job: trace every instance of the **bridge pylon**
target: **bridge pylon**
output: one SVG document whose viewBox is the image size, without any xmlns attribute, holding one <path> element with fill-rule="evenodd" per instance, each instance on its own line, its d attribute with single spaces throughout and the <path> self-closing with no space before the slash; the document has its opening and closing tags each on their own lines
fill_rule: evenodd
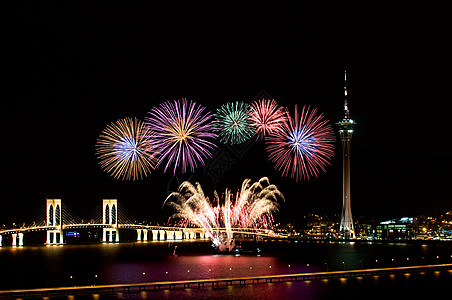
<svg viewBox="0 0 452 300">
<path fill-rule="evenodd" d="M 46 226 L 53 228 L 47 230 L 47 235 L 46 244 L 51 245 L 63 244 L 63 230 L 62 223 L 63 225 L 62 214 L 62 203 L 61 199 L 46 199 Z M 22 242 L 23 244 L 23 239 Z"/>
<path fill-rule="evenodd" d="M 103 199 L 102 211 L 103 225 L 111 225 L 108 227 L 104 227 L 103 230 L 102 242 L 119 242 L 118 218 L 118 212 L 117 199 Z"/>
<path fill-rule="evenodd" d="M 148 240 L 148 230 L 146 229 L 137 229 L 137 242 L 142 242 L 140 241 L 147 242 Z"/>
</svg>

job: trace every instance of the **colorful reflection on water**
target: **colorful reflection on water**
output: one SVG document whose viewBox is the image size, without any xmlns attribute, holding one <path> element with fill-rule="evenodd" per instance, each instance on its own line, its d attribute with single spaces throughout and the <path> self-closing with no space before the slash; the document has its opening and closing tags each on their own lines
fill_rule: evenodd
<svg viewBox="0 0 452 300">
<path fill-rule="evenodd" d="M 4 247 L 0 249 L 0 259 L 2 271 L 1 289 L 6 289 L 120 283 L 131 283 L 174 280 L 236 277 L 338 270 L 452 262 L 452 250 L 449 244 L 443 244 L 423 246 L 419 244 L 397 244 L 381 243 L 377 244 L 303 243 L 293 243 L 279 242 L 262 245 L 264 250 L 262 255 L 225 255 L 213 254 L 209 242 L 177 242 L 177 256 L 172 255 L 174 244 L 164 243 L 128 243 L 114 244 L 68 245 L 60 247 L 48 247 L 42 246 L 18 248 Z M 423 293 L 422 288 L 427 289 L 432 293 L 452 283 L 450 271 L 416 274 L 393 275 L 346 279 L 236 286 L 216 289 L 209 288 L 198 290 L 197 288 L 136 294 L 92 295 L 97 299 L 112 298 L 134 299 L 143 297 L 148 299 L 163 298 L 245 298 L 274 299 L 275 295 L 281 299 L 288 299 L 300 295 L 304 298 L 325 299 L 337 294 L 344 296 L 348 293 L 357 297 L 367 289 L 376 290 L 370 295 L 381 295 L 386 289 L 396 296 L 401 288 L 406 293 L 417 296 Z M 78 295 L 75 299 L 84 298 Z"/>
</svg>

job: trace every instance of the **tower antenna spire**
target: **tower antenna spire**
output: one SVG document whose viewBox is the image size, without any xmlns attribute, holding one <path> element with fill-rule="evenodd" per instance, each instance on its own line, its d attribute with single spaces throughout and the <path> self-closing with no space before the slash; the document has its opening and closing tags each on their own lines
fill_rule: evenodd
<svg viewBox="0 0 452 300">
<path fill-rule="evenodd" d="M 346 81 L 347 83 L 346 69 L 344 72 L 344 109 L 345 117 L 348 118 L 349 116 L 348 102 L 347 97 L 347 86 Z"/>
</svg>

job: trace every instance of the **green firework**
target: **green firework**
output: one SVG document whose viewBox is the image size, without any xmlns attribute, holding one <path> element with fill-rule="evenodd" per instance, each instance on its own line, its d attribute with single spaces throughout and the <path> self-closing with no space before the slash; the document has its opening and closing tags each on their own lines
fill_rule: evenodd
<svg viewBox="0 0 452 300">
<path fill-rule="evenodd" d="M 245 103 L 236 101 L 237 102 L 230 102 L 222 105 L 217 111 L 215 115 L 216 121 L 216 132 L 220 141 L 224 143 L 235 144 L 239 144 L 245 142 L 254 135 L 255 131 L 250 125 L 249 113 L 251 109 L 249 105 Z"/>
</svg>

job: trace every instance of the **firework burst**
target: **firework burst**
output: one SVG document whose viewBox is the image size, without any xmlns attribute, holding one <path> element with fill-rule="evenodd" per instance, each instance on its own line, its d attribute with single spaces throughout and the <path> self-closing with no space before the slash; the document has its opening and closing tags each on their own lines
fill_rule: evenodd
<svg viewBox="0 0 452 300">
<path fill-rule="evenodd" d="M 256 132 L 261 139 L 270 134 L 272 134 L 279 130 L 285 119 L 285 114 L 283 109 L 277 103 L 274 99 L 261 99 L 263 100 L 254 101 L 251 105 L 250 121 L 250 125 L 256 129 Z"/>
<path fill-rule="evenodd" d="M 184 99 L 171 102 L 167 101 L 154 108 L 149 112 L 150 116 L 146 118 L 146 122 L 156 134 L 151 144 L 159 156 L 158 166 L 166 161 L 164 172 L 172 166 L 174 175 L 176 170 L 179 166 L 184 174 L 189 168 L 192 173 L 198 165 L 204 165 L 206 159 L 211 157 L 211 152 L 217 146 L 209 139 L 214 139 L 218 136 L 212 132 L 214 125 L 210 120 L 212 116 L 211 112 L 204 113 L 205 107 L 198 105 L 194 102 Z"/>
<path fill-rule="evenodd" d="M 234 196 L 228 188 L 224 194 L 224 204 L 220 205 L 220 199 L 216 191 L 214 193 L 214 201 L 210 201 L 204 194 L 201 185 L 197 182 L 194 186 L 189 182 L 183 182 L 179 188 L 178 192 L 174 192 L 169 195 L 164 203 L 175 210 L 173 217 L 179 219 L 182 226 L 194 225 L 204 229 L 208 237 L 212 239 L 214 245 L 221 248 L 231 244 L 233 241 L 233 230 L 239 228 L 268 228 L 272 225 L 273 219 L 272 213 L 278 211 L 279 207 L 277 200 L 285 198 L 275 185 L 270 184 L 269 179 L 263 176 L 259 181 L 252 183 L 250 179 L 246 179 L 243 183 L 240 191 Z M 220 229 L 225 229 L 226 236 L 224 236 Z"/>
<path fill-rule="evenodd" d="M 318 114 L 316 109 L 310 110 L 309 107 L 304 106 L 300 116 L 295 105 L 295 117 L 292 119 L 286 107 L 286 118 L 281 127 L 281 130 L 276 132 L 266 139 L 266 148 L 269 154 L 269 159 L 275 163 L 275 169 L 282 171 L 283 176 L 289 176 L 297 181 L 303 179 L 309 179 L 310 176 L 317 176 L 321 171 L 326 172 L 325 167 L 330 164 L 331 159 L 334 155 L 334 146 L 335 138 L 333 130 L 328 120 L 324 119 L 323 114 Z"/>
<path fill-rule="evenodd" d="M 97 141 L 96 148 L 96 154 L 98 157 L 101 168 L 113 177 L 117 179 L 123 179 L 132 180 L 141 179 L 147 176 L 155 166 L 157 161 L 152 155 L 153 153 L 151 145 L 153 132 L 140 120 L 129 118 L 121 119 L 108 125 L 101 133 Z"/>
<path fill-rule="evenodd" d="M 249 115 L 250 111 L 250 107 L 248 104 L 241 102 L 228 102 L 230 103 L 223 104 L 217 111 L 215 115 L 217 125 L 215 130 L 218 134 L 220 142 L 234 144 L 239 144 L 245 142 L 254 135 L 255 131 L 250 125 Z"/>
</svg>

